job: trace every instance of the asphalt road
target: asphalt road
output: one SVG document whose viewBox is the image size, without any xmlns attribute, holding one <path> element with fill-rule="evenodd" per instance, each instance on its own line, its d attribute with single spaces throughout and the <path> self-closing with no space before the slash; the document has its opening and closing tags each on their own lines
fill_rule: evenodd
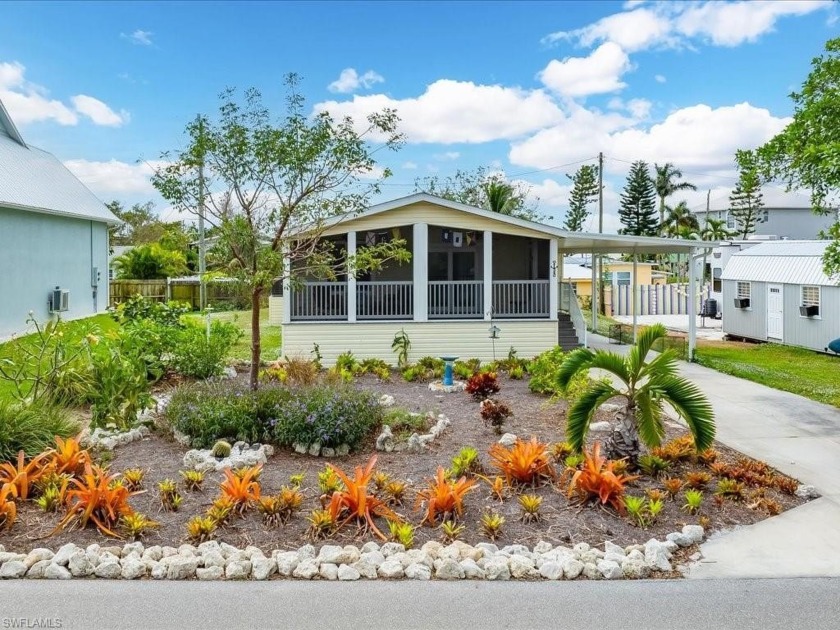
<svg viewBox="0 0 840 630">
<path fill-rule="evenodd" d="M 481 629 L 516 628 L 657 630 L 704 629 L 769 630 L 799 628 L 804 630 L 837 629 L 840 625 L 840 578 L 806 578 L 798 579 L 752 580 L 572 582 L 364 582 L 349 583 L 286 581 L 256 582 L 196 582 L 75 580 L 64 582 L 19 580 L 0 583 L 0 628 L 82 628 L 88 630 L 177 628 L 182 629 L 257 629 L 264 628 L 336 630 L 350 629 L 467 628 Z"/>
</svg>

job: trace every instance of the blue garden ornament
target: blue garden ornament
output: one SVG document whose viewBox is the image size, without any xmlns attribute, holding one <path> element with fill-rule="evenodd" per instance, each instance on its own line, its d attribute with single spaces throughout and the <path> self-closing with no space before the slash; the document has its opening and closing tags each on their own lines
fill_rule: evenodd
<svg viewBox="0 0 840 630">
<path fill-rule="evenodd" d="M 460 357 L 456 356 L 447 355 L 439 357 L 444 361 L 444 365 L 443 386 L 450 387 L 454 385 L 453 373 L 453 368 L 454 362 Z"/>
<path fill-rule="evenodd" d="M 840 354 L 840 338 L 839 338 L 832 341 L 828 344 L 828 348 L 833 352 L 837 354 Z"/>
</svg>

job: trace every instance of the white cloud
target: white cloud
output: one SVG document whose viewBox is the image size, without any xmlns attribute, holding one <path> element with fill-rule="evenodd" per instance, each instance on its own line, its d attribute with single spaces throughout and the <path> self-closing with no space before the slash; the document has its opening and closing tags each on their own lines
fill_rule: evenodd
<svg viewBox="0 0 840 630">
<path fill-rule="evenodd" d="M 128 122 L 130 116 L 124 109 L 119 113 L 115 112 L 105 103 L 95 98 L 85 95 L 77 95 L 70 98 L 71 102 L 78 113 L 87 117 L 97 125 L 106 126 L 118 127 Z"/>
<path fill-rule="evenodd" d="M 150 31 L 146 31 L 141 29 L 138 29 L 129 34 L 120 33 L 120 37 L 128 40 L 137 45 L 151 46 L 153 43 L 151 37 L 154 34 Z"/>
<path fill-rule="evenodd" d="M 339 78 L 328 85 L 328 90 L 337 93 L 352 93 L 361 87 L 366 89 L 371 87 L 375 84 L 384 82 L 385 80 L 382 76 L 373 70 L 369 70 L 360 76 L 355 69 L 351 67 L 341 71 Z"/>
<path fill-rule="evenodd" d="M 460 152 L 454 151 L 450 151 L 448 152 L 436 154 L 433 156 L 435 160 L 442 161 L 452 161 L 456 160 L 461 156 Z"/>
<path fill-rule="evenodd" d="M 416 170 L 418 167 L 417 163 L 416 163 L 412 161 L 408 161 L 402 164 L 402 168 L 406 170 Z"/>
<path fill-rule="evenodd" d="M 84 159 L 73 159 L 64 161 L 65 166 L 96 193 L 103 197 L 113 194 L 155 193 L 150 178 L 156 169 L 167 165 L 162 161 L 154 161 L 131 164 L 114 159 L 107 161 L 91 161 Z"/>
<path fill-rule="evenodd" d="M 514 143 L 509 153 L 510 163 L 535 168 L 549 168 L 555 165 L 589 158 L 600 150 L 610 157 L 629 161 L 641 159 L 651 162 L 673 162 L 682 168 L 712 173 L 712 179 L 718 176 L 714 172 L 732 173 L 735 150 L 760 145 L 779 132 L 790 122 L 789 118 L 774 117 L 768 110 L 742 103 L 737 105 L 714 108 L 701 104 L 676 110 L 659 123 L 643 126 L 639 122 L 615 113 L 604 114 L 579 108 L 561 124 L 541 131 L 526 140 Z M 606 165 L 616 170 L 626 170 L 625 165 L 610 162 Z"/>
<path fill-rule="evenodd" d="M 587 48 L 603 42 L 614 42 L 629 53 L 655 47 L 678 47 L 700 41 L 719 46 L 734 46 L 755 41 L 763 35 L 774 30 L 777 20 L 787 16 L 800 16 L 832 7 L 831 0 L 807 0 L 791 1 L 769 0 L 741 0 L 733 2 L 709 1 L 700 2 L 660 2 L 647 6 L 625 3 L 625 11 L 610 15 L 581 28 L 553 33 L 544 38 L 542 42 L 550 44 L 562 41 L 571 41 Z"/>
<path fill-rule="evenodd" d="M 618 91 L 627 85 L 621 81 L 621 76 L 632 68 L 629 58 L 619 45 L 612 42 L 606 42 L 593 51 L 586 57 L 569 57 L 562 60 L 552 60 L 539 75 L 540 80 L 553 91 L 566 97 L 577 97 Z"/>
<path fill-rule="evenodd" d="M 410 142 L 451 144 L 456 143 L 479 143 L 502 139 L 513 139 L 562 121 L 564 113 L 544 90 L 532 90 L 496 85 L 480 85 L 470 82 L 441 79 L 429 85 L 423 94 L 415 98 L 395 99 L 383 94 L 355 96 L 350 101 L 328 101 L 315 104 L 315 112 L 328 111 L 335 116 L 351 116 L 361 127 L 369 114 L 387 108 L 395 108 L 401 119 L 399 130 L 405 134 Z"/>
<path fill-rule="evenodd" d="M 572 188 L 571 181 L 564 174 L 560 176 L 561 181 L 551 178 L 545 178 L 537 183 L 523 180 L 513 180 L 528 189 L 527 197 L 533 202 L 538 202 L 540 210 L 552 215 L 554 219 L 553 224 L 561 225 L 568 210 L 568 201 Z M 620 195 L 612 186 L 610 182 L 605 181 L 604 188 L 604 231 L 608 233 L 615 233 L 621 226 L 617 211 Z M 584 230 L 598 232 L 597 204 L 593 203 L 590 207 L 592 213 L 584 225 Z M 572 167 L 568 171 L 573 172 L 576 167 Z"/>
<path fill-rule="evenodd" d="M 625 102 L 624 100 L 618 97 L 613 97 L 608 102 L 607 107 L 612 110 L 623 110 L 630 114 L 632 118 L 640 121 L 648 118 L 652 107 L 652 103 L 646 99 L 639 98 L 631 99 Z"/>
<path fill-rule="evenodd" d="M 654 77 L 656 82 L 661 83 L 666 83 L 667 80 L 665 76 L 660 74 L 658 74 Z"/>
<path fill-rule="evenodd" d="M 46 90 L 42 87 L 25 80 L 25 67 L 18 62 L 0 62 L 0 99 L 8 110 L 11 117 L 16 124 L 23 125 L 33 122 L 51 120 L 63 125 L 75 125 L 78 121 L 77 115 L 61 101 L 48 98 Z"/>
</svg>

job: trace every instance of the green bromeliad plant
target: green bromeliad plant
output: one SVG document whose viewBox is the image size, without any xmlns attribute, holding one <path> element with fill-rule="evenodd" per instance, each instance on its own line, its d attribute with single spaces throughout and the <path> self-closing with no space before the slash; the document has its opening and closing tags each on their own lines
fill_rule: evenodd
<svg viewBox="0 0 840 630">
<path fill-rule="evenodd" d="M 698 387 L 678 374 L 677 355 L 669 349 L 648 361 L 648 355 L 654 343 L 667 334 L 665 328 L 658 323 L 642 331 L 626 357 L 605 351 L 593 351 L 583 348 L 573 351 L 563 362 L 557 375 L 558 387 L 565 388 L 577 375 L 596 369 L 609 373 L 614 379 L 594 380 L 588 389 L 579 396 L 568 412 L 566 438 L 577 452 L 582 450 L 593 417 L 598 408 L 612 398 L 624 398 L 624 408 L 617 414 L 612 433 L 605 444 L 607 456 L 613 459 L 625 458 L 636 464 L 641 453 L 641 442 L 650 449 L 660 445 L 665 435 L 663 416 L 665 404 L 672 407 L 688 426 L 693 436 L 696 449 L 701 451 L 711 447 L 715 434 L 715 425 L 712 407 L 705 395 Z"/>
</svg>

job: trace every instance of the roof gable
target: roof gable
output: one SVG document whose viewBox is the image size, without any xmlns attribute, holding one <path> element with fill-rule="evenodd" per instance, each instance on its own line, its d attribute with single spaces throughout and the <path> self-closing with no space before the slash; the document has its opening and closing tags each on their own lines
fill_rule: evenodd
<svg viewBox="0 0 840 630">
<path fill-rule="evenodd" d="M 11 139 L 24 147 L 27 146 L 17 128 L 8 113 L 1 100 L 0 102 L 0 132 L 2 132 Z"/>
<path fill-rule="evenodd" d="M 806 285 L 835 286 L 839 283 L 826 275 L 823 269 L 822 256 L 829 243 L 828 241 L 772 241 L 762 243 L 733 254 L 727 263 L 722 273 L 722 280 L 761 282 Z"/>
</svg>

